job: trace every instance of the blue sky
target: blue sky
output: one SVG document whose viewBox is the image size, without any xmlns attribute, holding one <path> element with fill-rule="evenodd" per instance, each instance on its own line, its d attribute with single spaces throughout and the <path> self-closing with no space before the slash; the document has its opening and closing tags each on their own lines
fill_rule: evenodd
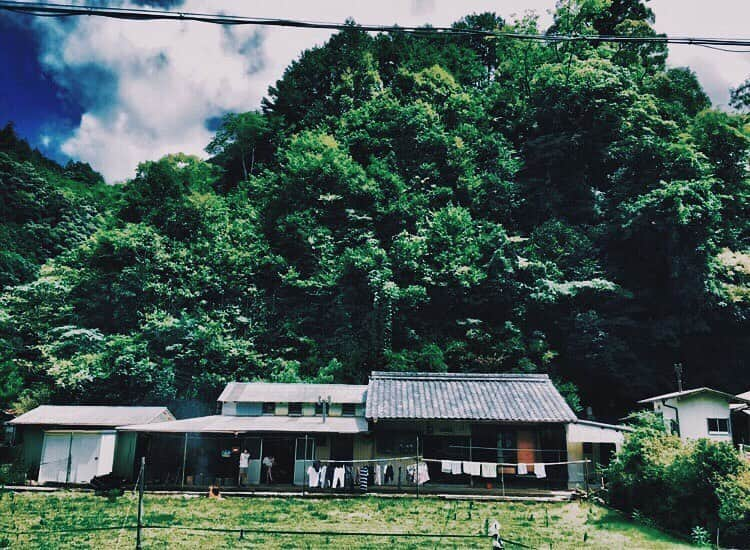
<svg viewBox="0 0 750 550">
<path fill-rule="evenodd" d="M 289 63 L 304 49 L 323 43 L 331 33 L 324 30 L 267 28 L 227 28 L 197 23 L 115 21 L 90 17 L 59 19 L 0 14 L 0 125 L 12 119 L 21 135 L 58 161 L 74 158 L 91 163 L 110 183 L 132 177 L 138 162 L 178 151 L 200 155 L 211 137 L 212 121 L 229 111 L 243 111 L 257 108 L 269 85 L 275 82 Z M 200 12 L 225 12 L 239 15 L 337 21 L 352 17 L 361 23 L 415 25 L 427 23 L 447 25 L 470 12 L 494 11 L 507 19 L 533 9 L 540 17 L 542 27 L 549 23 L 555 0 L 477 0 L 457 2 L 450 0 L 315 0 L 276 0 L 272 2 L 256 0 L 183 0 L 180 10 Z M 747 23 L 750 18 L 750 1 L 724 0 L 707 5 L 703 0 L 652 0 L 657 30 L 674 35 L 748 36 Z M 686 46 L 670 47 L 670 64 L 693 68 L 716 105 L 726 104 L 729 89 L 750 75 L 750 54 L 733 54 Z M 116 2 L 127 7 L 130 2 Z"/>
<path fill-rule="evenodd" d="M 70 135 L 77 126 L 84 111 L 84 106 L 77 102 L 74 96 L 56 84 L 55 80 L 46 74 L 39 63 L 40 45 L 34 32 L 21 27 L 8 17 L 0 16 L 0 80 L 2 87 L 0 94 L 0 126 L 9 120 L 15 121 L 18 133 L 26 137 L 36 146 L 57 160 L 64 160 L 67 156 L 61 153 L 58 140 L 63 136 Z"/>
</svg>

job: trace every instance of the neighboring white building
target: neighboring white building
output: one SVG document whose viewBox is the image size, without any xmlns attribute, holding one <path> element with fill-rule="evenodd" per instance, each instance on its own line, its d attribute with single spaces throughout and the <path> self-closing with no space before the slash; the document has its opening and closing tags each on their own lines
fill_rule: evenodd
<svg viewBox="0 0 750 550">
<path fill-rule="evenodd" d="M 733 438 L 735 443 L 738 444 L 745 454 L 750 458 L 750 391 L 736 395 L 737 398 L 747 401 L 746 403 L 735 404 L 731 405 L 732 416 Z"/>
<path fill-rule="evenodd" d="M 607 467 L 614 454 L 620 451 L 626 434 L 634 430 L 627 426 L 609 424 L 579 419 L 566 425 L 567 454 L 568 466 L 568 488 L 584 488 L 587 477 L 590 481 L 594 476 L 596 467 Z M 590 464 L 576 463 L 583 460 L 589 460 Z"/>
<path fill-rule="evenodd" d="M 667 429 L 680 436 L 682 440 L 705 438 L 720 441 L 732 442 L 732 420 L 730 404 L 750 404 L 747 399 L 720 391 L 705 387 L 701 387 L 657 396 L 641 400 L 642 404 L 652 404 L 655 411 L 663 416 Z"/>
</svg>

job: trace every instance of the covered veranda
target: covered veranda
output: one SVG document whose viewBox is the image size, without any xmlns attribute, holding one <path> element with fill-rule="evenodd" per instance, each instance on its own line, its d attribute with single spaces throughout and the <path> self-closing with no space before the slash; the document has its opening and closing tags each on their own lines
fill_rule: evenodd
<svg viewBox="0 0 750 550">
<path fill-rule="evenodd" d="M 150 487 L 183 488 L 217 486 L 228 488 L 254 487 L 269 485 L 279 488 L 303 485 L 306 467 L 315 460 L 352 460 L 354 453 L 356 439 L 368 431 L 367 421 L 360 417 L 342 417 L 238 416 L 216 415 L 161 423 L 157 425 L 139 425 L 118 427 L 118 431 L 141 433 L 135 460 L 139 463 L 141 457 L 146 457 L 146 481 Z M 240 455 L 245 449 L 249 455 L 247 478 L 240 476 Z M 271 476 L 263 463 L 264 457 L 274 457 Z"/>
</svg>

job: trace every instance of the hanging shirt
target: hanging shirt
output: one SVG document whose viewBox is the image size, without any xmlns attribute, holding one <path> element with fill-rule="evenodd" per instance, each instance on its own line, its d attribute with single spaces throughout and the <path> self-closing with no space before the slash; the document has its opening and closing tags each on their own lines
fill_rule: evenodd
<svg viewBox="0 0 750 550">
<path fill-rule="evenodd" d="M 485 478 L 497 478 L 497 467 L 495 463 L 487 463 L 483 462 L 481 465 L 481 476 Z"/>
<path fill-rule="evenodd" d="M 541 479 L 546 477 L 546 471 L 545 464 L 543 463 L 535 463 L 534 466 L 534 472 L 537 478 Z"/>
<path fill-rule="evenodd" d="M 379 486 L 383 484 L 383 470 L 380 464 L 376 464 L 374 468 L 374 479 L 375 485 Z"/>
<path fill-rule="evenodd" d="M 365 493 L 368 489 L 368 484 L 369 466 L 362 466 L 359 470 L 359 489 Z"/>
<path fill-rule="evenodd" d="M 308 482 L 308 486 L 312 488 L 317 487 L 319 483 L 319 472 L 312 465 L 307 468 Z"/>
<path fill-rule="evenodd" d="M 418 466 L 417 473 L 417 483 L 421 485 L 430 480 L 427 463 L 420 462 Z"/>
<path fill-rule="evenodd" d="M 528 473 L 527 466 L 525 463 L 519 463 L 517 466 L 517 471 L 518 475 L 525 475 Z"/>
</svg>

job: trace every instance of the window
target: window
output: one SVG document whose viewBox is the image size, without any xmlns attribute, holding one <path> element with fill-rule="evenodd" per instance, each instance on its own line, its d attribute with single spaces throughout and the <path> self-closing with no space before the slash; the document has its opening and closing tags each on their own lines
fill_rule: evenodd
<svg viewBox="0 0 750 550">
<path fill-rule="evenodd" d="M 321 403 L 316 403 L 315 406 L 315 415 L 318 416 L 322 416 L 323 414 L 323 404 Z"/>
<path fill-rule="evenodd" d="M 275 414 L 275 403 L 273 402 L 264 402 L 262 408 L 262 414 L 267 415 L 271 415 Z"/>
<path fill-rule="evenodd" d="M 302 403 L 296 402 L 298 403 L 289 403 L 288 406 L 288 415 L 293 416 L 301 416 L 302 414 Z"/>
<path fill-rule="evenodd" d="M 707 418 L 708 426 L 708 433 L 725 434 L 729 434 L 729 424 L 727 418 Z"/>
<path fill-rule="evenodd" d="M 356 412 L 356 404 L 350 403 L 345 403 L 343 404 L 342 405 L 342 416 L 355 416 Z"/>
</svg>

